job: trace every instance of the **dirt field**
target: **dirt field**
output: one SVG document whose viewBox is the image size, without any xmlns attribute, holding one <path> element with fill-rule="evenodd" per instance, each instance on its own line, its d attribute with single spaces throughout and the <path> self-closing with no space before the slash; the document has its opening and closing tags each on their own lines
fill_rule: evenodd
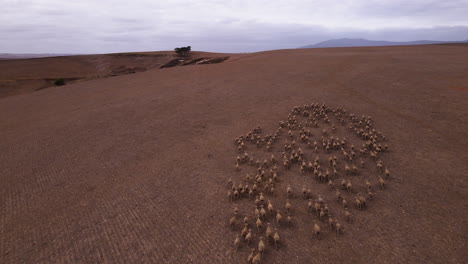
<svg viewBox="0 0 468 264">
<path fill-rule="evenodd" d="M 286 120 L 293 107 L 316 102 L 372 118 L 374 127 L 385 135 L 389 150 L 379 156 L 391 172 L 385 191 L 378 189 L 376 162 L 365 156 L 366 168 L 357 176 L 348 176 L 358 192 L 364 188 L 360 176 L 371 179 L 377 194 L 365 210 L 358 210 L 354 204 L 355 193 L 346 195 L 353 218 L 352 224 L 345 221 L 342 208 L 326 185 L 300 173 L 297 163 L 287 172 L 280 166 L 276 197 L 265 196 L 283 211 L 288 183 L 293 187 L 293 224 L 278 227 L 282 242 L 278 250 L 268 242 L 263 263 L 465 263 L 467 234 L 468 108 L 468 50 L 466 46 L 433 45 L 425 46 L 285 50 L 236 55 L 221 64 L 155 69 L 144 72 L 50 88 L 0 99 L 0 242 L 0 263 L 247 263 L 248 247 L 242 242 L 238 252 L 233 252 L 233 242 L 242 227 L 239 222 L 232 231 L 228 223 L 234 207 L 238 207 L 240 216 L 249 215 L 256 248 L 258 237 L 253 219 L 255 202 L 246 198 L 232 203 L 226 197 L 230 176 L 236 183 L 245 178 L 248 165 L 242 164 L 241 171 L 234 170 L 238 151 L 234 139 L 261 125 L 262 136 L 276 132 L 279 120 Z M 331 211 L 344 227 L 344 234 L 337 236 L 313 215 L 306 212 L 307 202 L 301 198 L 301 188 L 305 183 L 315 196 L 322 194 Z M 256 148 L 254 144 L 246 143 L 246 151 L 269 157 L 272 153 L 282 162 L 281 154 L 288 130 L 284 128 L 270 153 Z M 358 144 L 359 140 L 329 112 L 337 128 L 336 134 Z M 326 125 L 320 120 L 321 128 L 312 128 L 311 140 L 321 141 L 321 131 Z M 334 151 L 342 176 L 345 162 L 340 151 Z M 315 237 L 313 231 L 314 220 L 322 227 L 321 240 Z M 318 154 L 325 169 L 329 154 L 321 148 Z M 307 161 L 317 155 L 308 149 Z"/>
</svg>

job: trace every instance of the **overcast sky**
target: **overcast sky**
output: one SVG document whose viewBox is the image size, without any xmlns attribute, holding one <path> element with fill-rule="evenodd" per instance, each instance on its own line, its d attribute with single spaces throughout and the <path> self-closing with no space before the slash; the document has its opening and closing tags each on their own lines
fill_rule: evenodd
<svg viewBox="0 0 468 264">
<path fill-rule="evenodd" d="M 194 50 L 225 52 L 245 52 L 298 47 L 315 43 L 333 38 L 364 38 L 376 40 L 404 41 L 417 40 L 468 40 L 468 0 L 268 0 L 91 0 L 0 0 L 0 53 L 103 53 L 129 51 L 171 50 L 175 47 L 191 45 Z"/>
</svg>

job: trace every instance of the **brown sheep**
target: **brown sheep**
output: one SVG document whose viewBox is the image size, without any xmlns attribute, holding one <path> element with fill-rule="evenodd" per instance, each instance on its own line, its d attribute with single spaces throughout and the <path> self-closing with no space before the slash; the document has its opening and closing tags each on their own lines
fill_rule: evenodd
<svg viewBox="0 0 468 264">
<path fill-rule="evenodd" d="M 370 191 L 372 187 L 371 183 L 367 180 L 365 180 L 365 183 L 368 191 Z"/>
<path fill-rule="evenodd" d="M 252 260 L 252 262 L 250 263 L 255 264 L 260 264 L 262 259 L 262 255 L 261 252 L 258 252 Z"/>
<path fill-rule="evenodd" d="M 266 215 L 266 210 L 265 210 L 263 205 L 261 205 L 260 208 L 260 215 L 262 219 L 263 221 Z"/>
<path fill-rule="evenodd" d="M 386 189 L 385 188 L 385 182 L 383 178 L 379 176 L 379 183 L 382 190 Z"/>
<path fill-rule="evenodd" d="M 273 215 L 273 209 L 274 211 L 273 206 L 270 200 L 268 200 L 268 203 L 267 208 L 271 216 L 272 213 Z"/>
<path fill-rule="evenodd" d="M 271 224 L 269 223 L 267 223 L 266 236 L 267 240 L 273 239 L 273 231 L 271 227 Z"/>
<path fill-rule="evenodd" d="M 258 250 L 261 254 L 262 258 L 263 256 L 263 254 L 265 250 L 265 244 L 263 240 L 263 237 L 260 237 L 259 240 L 258 246 Z"/>
<path fill-rule="evenodd" d="M 313 200 L 311 199 L 309 199 L 308 206 L 309 210 L 307 211 L 311 212 L 312 212 L 312 211 L 314 207 Z"/>
<path fill-rule="evenodd" d="M 253 238 L 252 235 L 252 231 L 250 228 L 246 236 L 245 237 L 245 241 L 246 241 L 249 246 L 250 244 L 251 243 Z"/>
<path fill-rule="evenodd" d="M 291 225 L 292 223 L 292 218 L 289 212 L 287 214 L 287 221 L 288 225 Z"/>
<path fill-rule="evenodd" d="M 318 240 L 319 238 L 320 240 L 320 226 L 316 223 L 315 222 L 313 229 L 314 227 L 314 232 Z"/>
<path fill-rule="evenodd" d="M 342 229 L 341 225 L 337 222 L 335 224 L 336 234 L 337 236 L 341 234 L 342 233 Z"/>
<path fill-rule="evenodd" d="M 256 224 L 258 231 L 259 234 L 260 232 L 260 231 L 262 227 L 263 223 L 262 225 L 262 222 L 260 218 L 257 218 Z"/>
<path fill-rule="evenodd" d="M 347 222 L 351 222 L 352 221 L 351 214 L 346 208 L 345 210 L 345 214 L 344 212 L 345 216 Z"/>
<path fill-rule="evenodd" d="M 273 237 L 274 239 L 276 249 L 278 249 L 278 245 L 280 242 L 280 237 L 278 233 L 278 229 L 276 228 L 275 227 L 275 232 Z"/>
<path fill-rule="evenodd" d="M 255 255 L 255 249 L 253 248 L 249 249 L 251 250 L 251 252 L 248 257 L 247 262 L 248 260 L 248 264 L 251 264 L 253 259 Z"/>
<path fill-rule="evenodd" d="M 292 205 L 291 204 L 289 199 L 288 198 L 285 205 L 285 210 L 286 208 L 287 212 L 290 212 L 291 210 Z"/>
<path fill-rule="evenodd" d="M 230 219 L 230 228 L 233 229 L 234 229 L 235 226 L 237 221 L 236 215 L 233 215 Z"/>
<path fill-rule="evenodd" d="M 292 194 L 292 190 L 290 185 L 288 185 L 287 188 L 287 196 L 289 199 Z"/>
<path fill-rule="evenodd" d="M 276 220 L 278 225 L 282 224 L 281 223 L 282 217 L 279 210 L 277 210 Z"/>
<path fill-rule="evenodd" d="M 236 237 L 234 243 L 234 248 L 237 252 L 240 242 L 240 240 L 239 235 L 236 235 Z"/>
<path fill-rule="evenodd" d="M 337 201 L 341 200 L 342 197 L 341 194 L 339 190 L 336 190 L 335 194 L 336 198 Z"/>
<path fill-rule="evenodd" d="M 352 185 L 350 181 L 348 179 L 348 182 L 346 186 L 347 191 L 350 193 L 352 192 Z"/>
</svg>

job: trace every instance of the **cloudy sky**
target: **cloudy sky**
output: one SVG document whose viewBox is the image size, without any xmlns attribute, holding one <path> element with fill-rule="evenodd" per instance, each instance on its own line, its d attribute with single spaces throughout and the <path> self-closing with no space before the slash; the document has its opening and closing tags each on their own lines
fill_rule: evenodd
<svg viewBox="0 0 468 264">
<path fill-rule="evenodd" d="M 468 0 L 205 0 L 79 0 L 75 1 L 59 0 L 0 0 L 0 53 L 103 53 L 129 51 L 171 50 L 175 47 L 191 45 L 194 50 L 225 52 L 246 52 L 297 47 L 312 44 L 333 38 L 364 38 L 376 40 L 404 41 L 417 40 L 468 40 Z"/>
</svg>

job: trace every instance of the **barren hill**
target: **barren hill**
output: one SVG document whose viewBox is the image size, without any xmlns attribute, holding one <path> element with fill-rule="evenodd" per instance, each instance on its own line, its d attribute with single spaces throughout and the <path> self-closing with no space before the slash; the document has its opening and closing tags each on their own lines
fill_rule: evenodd
<svg viewBox="0 0 468 264">
<path fill-rule="evenodd" d="M 188 63 L 195 60 L 226 57 L 226 54 L 221 54 L 205 52 L 193 52 L 190 57 L 176 57 L 174 52 L 165 51 L 167 52 L 152 52 L 122 53 L 90 55 L 62 56 L 58 57 L 36 58 L 16 60 L 0 60 L 0 97 L 4 97 L 18 94 L 31 92 L 50 87 L 54 85 L 54 81 L 60 78 L 64 79 L 66 83 L 71 83 L 135 73 L 161 67 L 171 61 L 177 61 L 176 65 L 181 61 Z"/>
<path fill-rule="evenodd" d="M 234 252 L 234 238 L 241 233 L 243 216 L 248 215 L 254 238 L 252 247 L 257 247 L 259 237 L 254 220 L 254 201 L 243 196 L 235 201 L 227 200 L 228 180 L 252 186 L 252 180 L 245 179 L 248 172 L 255 177 L 257 167 L 241 161 L 239 171 L 235 169 L 236 157 L 246 151 L 262 161 L 274 154 L 280 163 L 275 195 L 263 193 L 282 213 L 285 220 L 286 185 L 292 185 L 292 223 L 277 226 L 274 216 L 267 215 L 264 220 L 277 228 L 282 240 L 278 249 L 268 242 L 262 263 L 462 263 L 466 261 L 466 212 L 468 158 L 467 154 L 468 108 L 468 53 L 465 46 L 422 46 L 284 50 L 237 55 L 222 63 L 163 69 L 152 68 L 144 72 L 82 82 L 6 97 L 0 99 L 0 224 L 0 263 L 246 263 L 249 250 L 245 242 Z M 328 157 L 337 155 L 338 173 L 334 183 L 348 201 L 353 220 L 348 223 L 343 216 L 342 202 L 335 199 L 335 190 L 317 181 L 310 170 L 300 175 L 299 165 L 293 162 L 289 170 L 283 168 L 282 150 L 294 140 L 296 152 L 299 146 L 305 153 L 302 159 L 313 162 L 318 155 L 321 170 L 330 169 Z M 385 190 L 379 188 L 376 160 L 358 151 L 366 141 L 356 136 L 360 128 L 370 131 L 375 126 L 378 143 L 389 148 L 376 154 L 390 171 Z M 301 186 L 311 189 L 314 200 L 320 194 L 330 209 L 329 213 L 341 223 L 343 232 L 338 235 L 314 214 L 307 211 L 307 200 L 302 199 Z M 15 78 L 13 68 L 22 68 L 29 78 L 44 77 L 61 58 L 38 60 L 43 72 L 17 61 L 2 61 L 12 67 L 10 72 L 1 70 L 2 78 Z M 96 63 L 77 57 L 67 60 L 67 68 L 52 77 L 88 76 L 96 73 L 95 67 L 106 63 Z M 268 138 L 256 147 L 246 135 L 259 125 L 261 138 L 276 132 L 280 120 L 287 121 L 290 113 L 290 128 L 283 128 L 269 153 L 265 148 Z M 364 178 L 369 180 L 376 195 L 362 211 L 355 206 L 354 197 L 365 191 Z M 307 125 L 309 141 L 321 144 L 316 152 L 299 137 L 304 120 L 315 115 L 318 127 Z M 322 142 L 333 142 L 337 137 L 347 140 L 342 150 L 322 147 Z M 341 177 L 354 183 L 350 192 L 339 189 Z M 293 115 L 292 107 L 314 104 L 319 105 Z M 231 230 L 229 222 L 235 206 L 239 210 L 237 222 Z M 357 174 L 347 174 L 343 166 L 354 164 L 359 166 Z M 243 134 L 246 144 L 240 152 L 235 142 Z M 356 144 L 356 157 L 350 162 L 351 143 Z M 320 239 L 313 233 L 314 222 L 321 227 Z M 268 178 L 273 164 L 265 169 Z M 365 166 L 360 168 L 359 159 L 365 160 Z M 369 152 L 377 151 L 371 143 Z"/>
</svg>

